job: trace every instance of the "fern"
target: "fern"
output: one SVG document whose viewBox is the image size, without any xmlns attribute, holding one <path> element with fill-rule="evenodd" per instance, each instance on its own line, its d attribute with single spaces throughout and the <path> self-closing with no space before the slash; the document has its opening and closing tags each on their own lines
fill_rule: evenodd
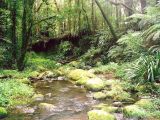
<svg viewBox="0 0 160 120">
<path fill-rule="evenodd" d="M 112 48 L 109 52 L 108 56 L 112 59 L 119 58 L 117 57 L 122 57 L 122 59 L 126 59 L 131 60 L 129 59 L 133 57 L 132 56 L 136 57 L 136 58 L 140 56 L 140 52 L 142 51 L 143 46 L 142 44 L 143 40 L 141 36 L 141 32 L 135 32 L 133 33 L 129 32 L 129 33 L 123 36 L 119 39 L 117 43 L 118 43 L 118 46 L 116 46 L 112 47 Z"/>
<path fill-rule="evenodd" d="M 150 27 L 146 30 L 143 32 L 143 36 L 145 41 L 155 41 L 160 40 L 160 24 L 156 24 Z"/>
</svg>

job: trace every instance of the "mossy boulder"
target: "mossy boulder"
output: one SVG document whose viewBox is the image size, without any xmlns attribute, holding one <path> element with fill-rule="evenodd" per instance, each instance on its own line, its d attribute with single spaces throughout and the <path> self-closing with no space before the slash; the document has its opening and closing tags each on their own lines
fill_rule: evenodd
<svg viewBox="0 0 160 120">
<path fill-rule="evenodd" d="M 101 110 L 91 110 L 93 111 L 89 111 L 88 114 L 88 119 L 91 120 L 116 120 L 115 116 L 105 111 Z"/>
<path fill-rule="evenodd" d="M 100 104 L 99 104 L 93 107 L 94 108 L 96 109 L 105 111 L 109 113 L 114 113 L 122 111 L 121 110 L 121 109 L 117 107 L 109 106 L 108 104 L 104 104 L 102 103 Z"/>
<path fill-rule="evenodd" d="M 93 93 L 93 98 L 96 99 L 105 99 L 106 98 L 106 94 L 102 92 L 97 92 Z"/>
<path fill-rule="evenodd" d="M 103 89 L 104 89 L 105 85 L 104 81 L 102 79 L 98 78 L 93 78 L 88 80 L 87 79 L 86 85 L 85 85 L 88 90 L 95 91 L 99 91 Z"/>
<path fill-rule="evenodd" d="M 55 109 L 57 107 L 51 104 L 45 103 L 40 103 L 38 106 L 39 110 L 44 113 L 53 112 Z"/>
<path fill-rule="evenodd" d="M 85 85 L 88 79 L 89 80 L 91 78 L 85 76 L 81 78 L 77 81 L 76 80 L 76 85 Z"/>
<path fill-rule="evenodd" d="M 0 118 L 3 118 L 7 116 L 7 114 L 8 114 L 6 109 L 2 107 L 0 107 Z"/>
<path fill-rule="evenodd" d="M 154 109 L 154 105 L 151 99 L 142 99 L 138 101 L 136 103 L 134 103 L 140 107 L 144 108 L 145 109 L 150 109 L 148 110 L 153 109 Z"/>
<path fill-rule="evenodd" d="M 118 80 L 114 80 L 110 79 L 112 80 L 106 80 L 105 82 L 106 86 L 113 86 L 117 84 L 118 83 L 119 85 L 119 81 Z"/>
<path fill-rule="evenodd" d="M 134 105 L 130 105 L 123 108 L 123 113 L 125 117 L 130 118 L 135 118 L 140 119 L 141 118 L 145 118 L 147 114 L 145 110 L 144 109 L 139 107 L 140 106 Z"/>
<path fill-rule="evenodd" d="M 94 78 L 95 76 L 95 75 L 87 71 L 80 69 L 74 69 L 76 70 L 71 70 L 68 75 L 68 79 L 69 78 L 76 81 L 81 79 L 82 78 L 86 77 L 85 78 L 87 77 L 90 78 Z"/>
<path fill-rule="evenodd" d="M 71 71 L 69 67 L 60 67 L 60 68 L 56 70 L 56 73 L 61 76 L 67 75 L 67 77 L 70 72 Z"/>
<path fill-rule="evenodd" d="M 112 86 L 112 89 L 109 91 L 107 91 L 106 96 L 109 98 L 111 98 L 115 100 L 116 101 L 132 102 L 135 100 L 133 99 L 132 99 L 130 94 L 127 92 L 123 90 L 122 86 L 118 85 Z"/>
</svg>

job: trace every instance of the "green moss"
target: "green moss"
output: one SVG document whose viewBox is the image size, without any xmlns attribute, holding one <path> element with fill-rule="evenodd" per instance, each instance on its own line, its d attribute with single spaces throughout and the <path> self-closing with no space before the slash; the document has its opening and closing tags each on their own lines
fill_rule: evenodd
<svg viewBox="0 0 160 120">
<path fill-rule="evenodd" d="M 118 80 L 106 80 L 105 83 L 107 86 L 113 86 L 117 84 L 119 84 L 120 81 Z"/>
<path fill-rule="evenodd" d="M 95 91 L 99 91 L 103 89 L 104 89 L 105 85 L 105 84 L 103 80 L 99 78 L 93 78 L 89 80 L 85 83 L 87 84 L 85 85 L 88 90 Z"/>
<path fill-rule="evenodd" d="M 143 118 L 147 116 L 147 112 L 142 108 L 141 108 L 136 105 L 132 105 L 124 107 L 123 112 L 125 117 L 130 118 L 139 118 L 137 119 Z"/>
<path fill-rule="evenodd" d="M 68 75 L 69 78 L 76 81 L 82 78 L 86 77 L 91 78 L 95 77 L 95 75 L 87 71 L 81 69 L 77 69 L 75 70 L 71 70 L 69 74 Z"/>
<path fill-rule="evenodd" d="M 17 81 L 18 81 L 25 84 L 31 84 L 31 81 L 29 79 L 25 78 L 21 79 L 17 79 Z"/>
<path fill-rule="evenodd" d="M 76 80 L 76 85 L 85 85 L 88 79 L 89 80 L 91 78 L 85 76 L 81 78 L 77 81 Z"/>
<path fill-rule="evenodd" d="M 25 104 L 30 101 L 30 96 L 32 96 L 34 92 L 32 87 L 19 81 L 14 79 L 9 79 L 11 80 L 4 80 L 0 81 L 0 106 L 12 106 L 20 104 Z"/>
<path fill-rule="evenodd" d="M 93 110 L 88 112 L 88 116 L 89 120 L 116 120 L 115 116 L 102 110 Z"/>
<path fill-rule="evenodd" d="M 102 104 L 99 104 L 95 106 L 94 107 L 94 108 L 105 111 L 109 113 L 113 113 L 118 112 L 121 110 L 117 107 L 109 106 L 110 105 L 106 104 L 100 103 Z"/>
<path fill-rule="evenodd" d="M 8 114 L 6 109 L 2 107 L 0 107 L 0 118 L 3 118 L 7 116 L 7 114 Z"/>
<path fill-rule="evenodd" d="M 136 103 L 134 103 L 140 107 L 144 108 L 145 109 L 151 110 L 154 109 L 154 105 L 151 99 L 142 99 L 138 101 Z"/>
<path fill-rule="evenodd" d="M 98 99 L 105 99 L 106 98 L 106 94 L 102 92 L 97 92 L 93 94 L 93 98 Z"/>
<path fill-rule="evenodd" d="M 114 85 L 114 87 L 113 85 L 111 91 L 108 91 L 106 94 L 107 97 L 110 98 L 114 99 L 115 100 L 127 102 L 134 101 L 131 97 L 131 95 L 127 92 L 123 90 L 122 86 L 118 85 Z"/>
<path fill-rule="evenodd" d="M 107 65 L 102 65 L 96 68 L 95 69 L 95 73 L 104 73 L 112 71 L 114 71 L 118 68 L 118 64 L 116 63 L 110 62 L 112 63 L 110 63 Z"/>
</svg>

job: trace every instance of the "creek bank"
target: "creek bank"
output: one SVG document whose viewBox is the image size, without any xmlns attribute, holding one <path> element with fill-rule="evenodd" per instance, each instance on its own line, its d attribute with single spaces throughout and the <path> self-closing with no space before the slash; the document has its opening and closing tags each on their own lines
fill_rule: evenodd
<svg viewBox="0 0 160 120">
<path fill-rule="evenodd" d="M 124 88 L 123 88 L 122 84 L 123 84 L 121 80 L 115 79 L 105 79 L 95 74 L 94 75 L 94 70 L 88 70 L 88 71 L 80 69 L 73 69 L 69 68 L 67 69 L 59 68 L 58 70 L 52 71 L 46 71 L 42 72 L 35 76 L 30 78 L 35 85 L 39 82 L 37 81 L 43 81 L 41 82 L 45 85 L 40 85 L 40 89 L 44 87 L 46 89 L 52 89 L 52 88 L 49 84 L 50 84 L 54 81 L 70 81 L 75 84 L 80 86 L 84 86 L 87 90 L 91 92 L 90 96 L 94 99 L 99 100 L 100 104 L 90 107 L 90 111 L 88 112 L 88 116 L 89 120 L 100 120 L 107 117 L 108 119 L 106 120 L 115 120 L 117 117 L 117 115 L 125 115 L 121 117 L 123 118 L 138 118 L 138 119 L 146 117 L 144 114 L 148 114 L 148 111 L 145 110 L 145 107 L 150 108 L 152 108 L 151 100 L 147 99 L 141 99 L 137 102 L 132 97 L 131 93 Z M 44 94 L 42 90 L 42 95 L 41 92 L 32 96 L 32 100 L 38 102 L 39 104 L 37 105 L 38 109 L 44 113 L 46 112 L 51 113 L 56 109 L 57 105 L 44 102 L 46 100 L 52 100 L 52 97 L 54 97 L 54 94 L 49 91 L 48 92 Z M 25 107 L 23 108 L 19 108 L 21 109 L 21 113 L 29 114 L 33 112 L 34 113 L 35 108 L 29 107 Z M 68 88 L 64 88 L 59 91 L 62 92 L 66 92 L 70 91 L 71 88 L 73 92 L 75 90 L 72 88 L 66 87 Z M 68 108 L 67 110 L 72 111 L 79 111 L 79 104 L 76 109 L 72 108 L 72 109 Z M 108 100 L 112 102 L 108 104 L 107 105 L 105 101 L 109 101 Z M 79 100 L 79 96 L 75 98 Z M 80 108 L 80 111 L 84 109 Z M 24 82 L 27 83 L 28 85 L 28 82 Z"/>
</svg>

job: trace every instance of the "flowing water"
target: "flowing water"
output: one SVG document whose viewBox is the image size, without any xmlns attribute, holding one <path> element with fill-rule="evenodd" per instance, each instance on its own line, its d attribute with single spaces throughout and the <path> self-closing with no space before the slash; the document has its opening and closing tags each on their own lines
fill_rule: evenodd
<svg viewBox="0 0 160 120">
<path fill-rule="evenodd" d="M 97 103 L 97 101 L 93 100 L 89 93 L 83 88 L 75 86 L 75 85 L 68 81 L 53 81 L 52 83 L 48 82 L 38 82 L 33 85 L 35 88 L 37 93 L 43 94 L 45 97 L 46 98 L 42 101 L 37 101 L 28 106 L 35 109 L 35 112 L 31 114 L 22 114 L 24 115 L 14 114 L 14 113 L 9 116 L 4 120 L 87 120 L 87 112 L 91 107 L 93 105 Z M 54 112 L 49 113 L 45 112 L 40 112 L 37 106 L 41 103 L 47 103 L 52 104 L 56 107 L 54 111 Z"/>
</svg>

